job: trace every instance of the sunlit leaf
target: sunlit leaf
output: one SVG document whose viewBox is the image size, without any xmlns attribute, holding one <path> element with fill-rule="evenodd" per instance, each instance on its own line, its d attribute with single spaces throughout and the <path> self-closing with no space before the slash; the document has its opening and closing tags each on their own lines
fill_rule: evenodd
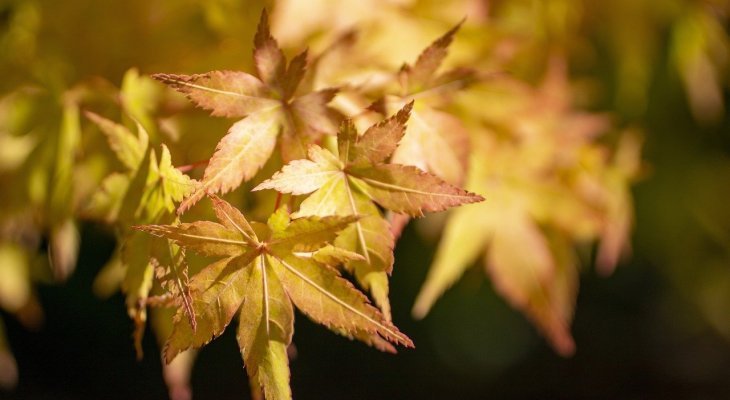
<svg viewBox="0 0 730 400">
<path fill-rule="evenodd" d="M 369 305 L 367 298 L 329 267 L 317 262 L 311 257 L 301 257 L 296 250 L 311 251 L 324 246 L 335 238 L 336 234 L 354 221 L 354 217 L 321 217 L 313 216 L 291 219 L 282 208 L 271 216 L 267 224 L 250 224 L 237 209 L 216 198 L 213 204 L 221 224 L 203 221 L 187 224 L 138 226 L 139 230 L 173 240 L 183 248 L 220 258 L 190 279 L 189 286 L 197 328 L 193 328 L 182 306 L 176 314 L 173 331 L 165 347 L 165 359 L 169 364 L 182 350 L 201 347 L 222 333 L 240 309 L 238 341 L 249 377 L 262 387 L 266 395 L 275 398 L 290 398 L 288 359 L 286 353 L 293 331 L 293 304 L 314 320 L 342 334 L 357 338 L 362 337 L 366 343 L 376 343 L 369 337 L 377 336 L 397 344 L 412 346 L 412 342 L 395 328 L 378 310 Z"/>
</svg>

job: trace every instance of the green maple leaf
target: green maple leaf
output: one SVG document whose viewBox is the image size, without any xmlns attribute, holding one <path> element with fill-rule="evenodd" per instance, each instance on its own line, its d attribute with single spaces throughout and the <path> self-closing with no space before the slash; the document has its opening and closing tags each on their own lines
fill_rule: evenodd
<svg viewBox="0 0 730 400">
<path fill-rule="evenodd" d="M 339 333 L 358 338 L 369 337 L 376 341 L 384 340 L 411 347 L 412 342 L 370 305 L 366 297 L 339 275 L 335 269 L 319 263 L 311 253 L 324 248 L 339 232 L 358 219 L 353 216 L 306 217 L 291 219 L 287 212 L 280 209 L 269 218 L 267 224 L 249 223 L 239 211 L 223 200 L 213 197 L 214 209 L 219 222 L 201 221 L 171 225 L 140 225 L 136 229 L 173 240 L 182 247 L 206 256 L 219 258 L 192 278 L 189 285 L 198 329 L 193 329 L 182 309 L 176 314 L 173 331 L 164 349 L 164 359 L 169 363 L 183 350 L 202 346 L 221 334 L 238 312 L 239 318 L 237 338 L 247 372 L 254 384 L 263 388 L 266 398 L 279 399 L 290 398 L 288 361 L 286 349 L 291 342 L 293 331 L 293 304 L 312 319 Z"/>
<path fill-rule="evenodd" d="M 121 285 L 125 293 L 128 312 L 136 324 L 135 343 L 139 357 L 141 353 L 141 341 L 147 316 L 146 304 L 152 289 L 156 266 L 162 286 L 170 290 L 176 301 L 186 306 L 188 318 L 194 326 L 190 295 L 186 287 L 187 267 L 178 247 L 163 240 L 151 240 L 142 233 L 129 230 L 129 226 L 139 224 L 169 222 L 175 220 L 175 205 L 196 187 L 193 180 L 172 166 L 171 156 L 167 147 L 163 144 L 159 156 L 150 148 L 148 134 L 140 123 L 136 135 L 123 125 L 114 122 L 88 111 L 85 115 L 98 126 L 107 139 L 110 147 L 126 170 L 123 174 L 115 171 L 102 181 L 101 187 L 90 200 L 88 212 L 111 223 L 116 223 L 120 231 L 120 249 L 115 253 L 126 269 Z"/>
<path fill-rule="evenodd" d="M 214 71 L 199 75 L 183 75 L 157 74 L 152 76 L 184 94 L 198 106 L 211 111 L 214 116 L 243 118 L 232 125 L 227 134 L 221 139 L 205 171 L 201 186 L 180 205 L 179 212 L 184 212 L 208 193 L 225 193 L 238 187 L 242 182 L 251 179 L 270 157 L 280 135 L 282 156 L 286 161 L 305 157 L 307 146 L 325 134 L 334 134 L 336 130 L 333 111 L 326 106 L 338 91 L 334 89 L 326 89 L 295 97 L 295 92 L 305 73 L 307 60 L 307 50 L 292 58 L 287 67 L 287 61 L 276 41 L 270 34 L 267 13 L 263 12 L 255 38 L 254 59 L 256 75 L 230 71 Z"/>
<path fill-rule="evenodd" d="M 377 304 L 389 315 L 387 276 L 392 271 L 394 238 L 387 221 L 383 219 L 376 204 L 394 212 L 420 217 L 426 212 L 441 211 L 451 207 L 483 200 L 481 196 L 465 191 L 415 167 L 384 163 L 392 154 L 403 134 L 413 104 L 409 104 L 393 116 L 370 128 L 360 137 L 351 121 L 344 122 L 338 134 L 338 155 L 315 145 L 310 146 L 308 159 L 292 161 L 270 179 L 257 186 L 254 190 L 271 189 L 296 195 L 311 194 L 302 202 L 296 215 L 357 215 L 362 217 L 338 236 L 335 245 L 362 255 L 364 260 L 357 260 L 347 263 L 360 283 L 372 293 Z"/>
</svg>

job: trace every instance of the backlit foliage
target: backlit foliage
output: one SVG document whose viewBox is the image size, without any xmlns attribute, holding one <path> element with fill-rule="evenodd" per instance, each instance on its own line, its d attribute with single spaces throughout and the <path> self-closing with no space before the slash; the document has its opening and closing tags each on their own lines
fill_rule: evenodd
<svg viewBox="0 0 730 400">
<path fill-rule="evenodd" d="M 139 0 L 126 6 L 158 23 L 159 41 L 134 47 L 149 74 L 139 72 L 121 56 L 107 53 L 109 40 L 85 36 L 83 49 L 60 55 L 46 50 L 40 20 L 57 6 L 34 1 L 9 2 L 0 39 L 2 90 L 0 121 L 0 307 L 30 328 L 40 325 L 43 315 L 33 283 L 63 282 L 74 272 L 79 246 L 79 220 L 107 225 L 117 239 L 116 250 L 93 284 L 99 296 L 123 291 L 139 358 L 144 329 L 151 325 L 164 349 L 165 375 L 172 398 L 189 397 L 188 379 L 196 351 L 233 324 L 254 397 L 290 399 L 288 351 L 294 332 L 294 309 L 336 333 L 389 353 L 415 344 L 394 325 L 389 295 L 394 263 L 400 268 L 428 268 L 421 265 L 398 265 L 393 251 L 406 224 L 417 217 L 418 230 L 440 237 L 435 256 L 411 312 L 422 319 L 467 269 L 479 263 L 497 293 L 529 319 L 559 355 L 570 356 L 577 347 L 570 332 L 582 267 L 592 265 L 608 276 L 628 252 L 634 216 L 631 186 L 641 174 L 641 132 L 627 123 L 645 110 L 652 79 L 652 56 L 666 51 L 668 66 L 682 83 L 693 118 L 708 126 L 719 122 L 725 112 L 730 46 L 725 25 L 730 11 L 723 1 L 577 1 L 400 0 L 344 1 L 280 0 L 267 5 L 256 2 L 180 0 L 176 6 Z M 611 54 L 616 93 L 601 93 L 591 61 L 599 51 Z M 17 364 L 0 325 L 0 386 L 11 387 L 17 381 Z M 200 18 L 212 43 L 176 39 L 171 33 L 189 32 Z M 597 110 L 614 101 L 621 117 Z M 666 50 L 656 32 L 661 27 L 671 36 Z M 121 77 L 120 88 L 102 78 Z"/>
</svg>

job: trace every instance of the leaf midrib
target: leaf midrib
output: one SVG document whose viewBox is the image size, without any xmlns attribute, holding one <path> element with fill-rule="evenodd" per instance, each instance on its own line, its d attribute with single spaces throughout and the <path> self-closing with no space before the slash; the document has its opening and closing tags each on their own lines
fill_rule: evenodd
<svg viewBox="0 0 730 400">
<path fill-rule="evenodd" d="M 285 268 L 324 295 L 339 305 L 362 318 L 396 338 L 402 343 L 408 343 L 409 341 L 404 338 L 402 334 L 393 330 L 385 325 L 353 307 L 341 299 L 320 286 L 287 262 L 280 258 L 275 257 Z"/>
</svg>

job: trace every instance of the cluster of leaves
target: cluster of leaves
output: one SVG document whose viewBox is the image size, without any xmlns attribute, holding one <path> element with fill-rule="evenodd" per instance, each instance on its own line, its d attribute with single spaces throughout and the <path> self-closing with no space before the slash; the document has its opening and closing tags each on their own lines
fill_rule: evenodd
<svg viewBox="0 0 730 400">
<path fill-rule="evenodd" d="M 341 123 L 334 143 L 325 143 L 323 136 L 333 133 L 339 115 L 327 105 L 337 92 L 332 88 L 296 95 L 305 72 L 307 51 L 288 62 L 269 31 L 267 16 L 264 12 L 254 42 L 256 76 L 241 72 L 216 71 L 194 76 L 159 74 L 154 77 L 186 95 L 193 103 L 217 116 L 242 117 L 219 142 L 198 185 L 182 202 L 177 212 L 183 213 L 206 195 L 229 192 L 252 178 L 266 164 L 278 142 L 284 167 L 253 190 L 273 189 L 292 196 L 290 205 L 299 204 L 292 216 L 281 206 L 265 225 L 249 223 L 241 213 L 223 201 L 213 197 L 215 212 L 222 225 L 207 222 L 141 226 L 137 228 L 175 241 L 181 247 L 222 259 L 206 267 L 178 290 L 184 300 L 175 318 L 172 333 L 164 349 L 167 363 L 183 350 L 202 346 L 222 332 L 240 308 L 238 342 L 254 391 L 261 387 L 268 398 L 290 398 L 286 349 L 292 338 L 292 303 L 314 320 L 345 336 L 356 338 L 385 351 L 396 351 L 389 342 L 411 346 L 411 342 L 392 325 L 388 297 L 388 275 L 392 272 L 394 237 L 378 206 L 390 211 L 415 216 L 481 200 L 480 196 L 465 191 L 423 170 L 393 162 L 414 103 L 409 103 L 391 117 L 368 128 L 361 136 L 349 118 Z M 366 297 L 340 276 L 339 267 L 352 274 L 361 286 L 370 292 L 380 310 L 372 307 Z M 417 66 L 416 73 L 431 66 Z"/>
<path fill-rule="evenodd" d="M 187 96 L 191 102 L 216 117 L 235 118 L 235 122 L 202 116 L 157 83 L 130 70 L 119 90 L 93 81 L 65 90 L 51 60 L 36 54 L 41 8 L 35 1 L 19 2 L 8 15 L 9 28 L 1 33 L 0 46 L 13 59 L 3 66 L 4 77 L 33 71 L 44 88 L 19 89 L 0 101 L 0 182 L 5 189 L 0 196 L 0 306 L 32 328 L 42 316 L 31 282 L 63 281 L 73 270 L 78 246 L 77 218 L 100 220 L 113 228 L 119 245 L 95 283 L 96 292 L 106 295 L 121 287 L 134 328 L 138 354 L 149 311 L 158 339 L 165 342 L 166 377 L 173 396 L 185 397 L 194 350 L 221 334 L 238 314 L 238 341 L 253 388 L 274 399 L 289 396 L 286 348 L 292 341 L 293 306 L 340 335 L 355 338 L 384 351 L 413 344 L 392 324 L 389 297 L 394 245 L 409 218 L 481 200 L 437 218 L 418 220 L 423 231 L 444 231 L 435 260 L 412 312 L 423 318 L 441 294 L 481 256 L 495 289 L 533 321 L 559 353 L 569 355 L 575 347 L 570 332 L 580 265 L 589 262 L 585 246 L 599 240 L 596 262 L 601 272 L 610 273 L 626 248 L 633 217 L 630 185 L 638 174 L 640 142 L 632 131 L 618 132 L 608 115 L 578 112 L 567 60 L 578 60 L 588 46 L 580 41 L 585 30 L 613 23 L 606 46 L 615 53 L 618 109 L 630 114 L 642 109 L 658 44 L 653 25 L 672 30 L 670 58 L 687 90 L 696 119 L 710 122 L 722 114 L 728 36 L 721 26 L 729 13 L 720 1 L 675 1 L 671 7 L 627 0 L 604 5 L 572 0 L 544 2 L 384 0 L 371 2 L 279 0 L 274 7 L 273 30 L 286 46 L 310 45 L 318 51 L 302 52 L 288 61 L 263 16 L 254 39 L 253 74 L 221 70 L 198 75 L 157 74 L 152 77 Z M 237 18 L 236 1 L 209 1 L 171 13 L 156 13 L 166 27 L 199 7 L 212 36 L 240 38 L 246 24 Z M 196 61 L 185 59 L 174 65 L 177 71 L 228 62 L 232 47 L 190 50 L 190 41 L 177 40 L 158 49 L 160 58 L 196 53 Z M 0 383 L 11 385 L 16 369 L 0 327 L 0 372 Z M 210 207 L 195 205 L 209 197 L 219 223 L 210 222 Z M 93 40 L 82 50 L 87 59 L 105 59 L 92 56 Z M 425 40 L 442 35 L 419 54 Z M 215 131 L 230 124 L 220 141 Z M 609 15 L 595 25 L 590 16 Z"/>
<path fill-rule="evenodd" d="M 526 38 L 516 42 L 513 35 L 495 28 L 496 43 L 489 43 L 491 55 L 464 56 L 469 67 L 440 71 L 446 52 L 462 22 L 423 51 L 412 65 L 405 64 L 392 74 L 385 70 L 370 73 L 368 79 L 362 77 L 363 64 L 374 59 L 389 64 L 366 46 L 357 46 L 349 35 L 342 36 L 317 61 L 318 73 L 314 86 L 345 85 L 344 94 L 334 100 L 337 108 L 365 126 L 380 112 L 385 114 L 411 100 L 415 104 L 407 131 L 392 160 L 415 166 L 476 193 L 487 194 L 488 202 L 458 208 L 443 221 L 424 221 L 444 230 L 435 261 L 413 308 L 414 317 L 423 318 L 441 294 L 482 254 L 485 268 L 497 291 L 532 320 L 560 354 L 571 355 L 575 346 L 569 330 L 578 289 L 580 259 L 578 251 L 586 242 L 601 240 L 596 260 L 600 271 L 609 275 L 626 250 L 633 219 L 630 184 L 638 176 L 640 142 L 635 131 L 614 133 L 615 152 L 597 138 L 614 130 L 609 116 L 575 111 L 565 58 L 560 47 L 546 55 L 538 50 L 546 38 Z M 498 71 L 515 69 L 511 66 L 525 54 L 533 59 L 546 58 L 542 81 L 536 88 Z M 385 6 L 364 18 L 376 29 L 387 29 L 380 20 L 403 22 L 398 12 Z M 408 218 L 395 214 L 389 216 L 393 233 L 397 236 Z M 566 41 L 571 39 L 547 18 L 545 31 Z M 281 14 L 298 2 L 288 0 Z M 470 39 L 483 42 L 482 35 Z M 508 5 L 495 8 L 502 13 Z M 298 27 L 280 27 L 284 31 Z M 577 29 L 569 25 L 561 29 Z"/>
</svg>

